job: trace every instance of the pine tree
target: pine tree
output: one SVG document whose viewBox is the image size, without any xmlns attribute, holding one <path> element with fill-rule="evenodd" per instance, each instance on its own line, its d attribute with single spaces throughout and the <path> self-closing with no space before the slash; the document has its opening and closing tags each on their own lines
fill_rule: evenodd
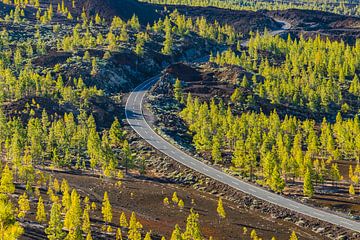
<svg viewBox="0 0 360 240">
<path fill-rule="evenodd" d="M 18 201 L 19 209 L 18 217 L 20 218 L 24 218 L 26 214 L 30 209 L 30 205 L 28 197 L 25 191 L 24 194 L 20 196 Z"/>
<path fill-rule="evenodd" d="M 66 180 L 64 179 L 63 179 L 61 187 L 61 190 L 63 194 L 62 201 L 62 205 L 64 208 L 64 210 L 65 212 L 70 209 L 71 205 L 71 197 L 69 193 L 69 187 Z"/>
<path fill-rule="evenodd" d="M 173 41 L 171 32 L 172 30 L 170 19 L 167 16 L 164 21 L 165 37 L 165 39 L 162 50 L 161 50 L 164 55 L 171 55 L 172 51 L 172 49 Z"/>
<path fill-rule="evenodd" d="M 181 230 L 178 224 L 176 224 L 171 236 L 170 240 L 183 240 L 182 233 L 181 235 Z"/>
<path fill-rule="evenodd" d="M 101 22 L 101 18 L 99 14 L 97 13 L 95 17 L 95 23 L 98 25 L 100 25 L 102 21 Z"/>
<path fill-rule="evenodd" d="M 102 203 L 102 211 L 103 219 L 106 225 L 108 225 L 112 220 L 112 208 L 108 197 L 108 193 L 106 192 L 105 191 Z"/>
<path fill-rule="evenodd" d="M 220 142 L 218 137 L 214 137 L 213 140 L 211 155 L 212 155 L 212 159 L 216 164 L 222 161 L 222 154 L 220 150 Z"/>
<path fill-rule="evenodd" d="M 84 61 L 87 61 L 91 59 L 90 54 L 88 51 L 85 51 L 83 58 Z"/>
<path fill-rule="evenodd" d="M 312 197 L 314 193 L 314 189 L 312 181 L 311 172 L 309 168 L 307 168 L 304 178 L 304 183 L 303 190 L 304 196 L 312 198 L 310 197 Z"/>
<path fill-rule="evenodd" d="M 270 188 L 275 192 L 282 192 L 285 186 L 285 183 L 281 176 L 280 171 L 279 171 L 277 166 L 276 165 L 272 173 L 271 178 Z"/>
<path fill-rule="evenodd" d="M 340 171 L 338 167 L 338 164 L 334 163 L 336 164 L 332 164 L 331 166 L 330 173 L 331 178 L 333 182 L 333 183 L 338 181 L 341 180 L 342 177 Z"/>
<path fill-rule="evenodd" d="M 114 239 L 119 240 L 123 240 L 122 235 L 121 229 L 119 228 L 117 228 L 116 234 L 116 238 Z"/>
<path fill-rule="evenodd" d="M 99 157 L 101 150 L 100 148 L 101 144 L 100 138 L 95 128 L 90 128 L 89 133 L 87 145 L 87 151 L 90 158 L 90 165 L 93 170 L 99 163 Z"/>
<path fill-rule="evenodd" d="M 109 131 L 109 136 L 111 145 L 115 146 L 116 147 L 121 147 L 125 134 L 127 133 L 121 129 L 121 126 L 119 121 L 116 117 L 115 120 L 113 122 Z"/>
<path fill-rule="evenodd" d="M 129 24 L 131 27 L 132 28 L 136 30 L 139 30 L 141 26 L 140 25 L 138 17 L 134 14 L 131 19 L 130 18 Z"/>
<path fill-rule="evenodd" d="M 91 232 L 88 232 L 86 238 L 86 240 L 93 240 L 92 235 L 91 237 Z"/>
<path fill-rule="evenodd" d="M 7 163 L 3 170 L 1 178 L 0 188 L 0 192 L 3 193 L 11 194 L 15 192 L 15 187 L 13 183 L 13 176 L 12 172 L 8 166 Z"/>
<path fill-rule="evenodd" d="M 184 239 L 201 240 L 203 239 L 202 234 L 200 230 L 199 219 L 199 214 L 194 212 L 192 208 L 190 211 L 190 214 L 187 219 L 186 228 L 185 232 L 183 233 L 183 237 Z"/>
<path fill-rule="evenodd" d="M 257 233 L 255 229 L 253 229 L 250 233 L 251 240 L 252 239 L 258 239 Z"/>
<path fill-rule="evenodd" d="M 136 42 L 135 51 L 136 55 L 140 56 L 141 58 L 144 54 L 144 46 L 145 40 L 144 33 L 139 33 L 137 34 L 136 35 Z"/>
<path fill-rule="evenodd" d="M 84 210 L 82 218 L 83 223 L 82 224 L 82 231 L 85 233 L 90 233 L 91 231 L 91 226 L 89 214 L 89 208 L 85 207 L 87 208 L 84 208 Z"/>
<path fill-rule="evenodd" d="M 48 225 L 48 226 L 45 230 L 46 235 L 49 240 L 55 240 L 62 239 L 65 237 L 66 233 L 62 230 L 63 228 L 63 226 L 61 214 L 61 205 L 58 203 L 53 203 L 51 208 L 50 215 L 50 219 Z"/>
<path fill-rule="evenodd" d="M 356 96 L 360 96 L 360 84 L 359 79 L 357 75 L 355 75 L 350 85 L 349 92 L 355 95 Z"/>
<path fill-rule="evenodd" d="M 142 229 L 142 227 L 141 223 L 137 221 L 136 216 L 134 212 L 132 212 L 130 219 L 128 235 L 128 239 L 131 240 L 141 240 L 141 236 L 140 229 Z"/>
<path fill-rule="evenodd" d="M 223 219 L 226 218 L 226 213 L 223 206 L 222 198 L 221 197 L 218 199 L 217 212 L 219 217 Z"/>
<path fill-rule="evenodd" d="M 179 200 L 178 195 L 177 197 L 177 192 L 174 192 L 172 196 L 172 201 L 174 204 L 178 204 Z"/>
<path fill-rule="evenodd" d="M 170 205 L 169 204 L 169 198 L 167 197 L 166 196 L 163 200 L 163 204 L 166 206 Z"/>
<path fill-rule="evenodd" d="M 92 66 L 91 73 L 89 73 L 93 76 L 94 76 L 96 75 L 98 71 L 98 67 L 96 58 L 94 57 L 91 62 Z"/>
<path fill-rule="evenodd" d="M 289 239 L 290 240 L 298 240 L 298 238 L 295 232 L 296 231 L 292 231 L 292 233 Z"/>
<path fill-rule="evenodd" d="M 230 98 L 231 102 L 235 104 L 241 101 L 243 96 L 242 97 L 242 93 L 240 89 L 238 88 L 236 88 Z"/>
<path fill-rule="evenodd" d="M 351 184 L 349 187 L 349 194 L 353 196 L 355 195 L 355 190 L 353 185 Z"/>
<path fill-rule="evenodd" d="M 134 157 L 132 152 L 130 146 L 129 142 L 126 139 L 123 144 L 122 150 L 124 162 L 125 162 L 125 171 L 126 175 L 128 173 L 128 169 L 133 167 L 133 163 Z"/>
<path fill-rule="evenodd" d="M 108 44 L 108 50 L 113 51 L 117 49 L 117 45 L 116 38 L 112 31 L 110 30 L 108 34 L 107 35 L 106 41 Z"/>
<path fill-rule="evenodd" d="M 152 239 L 151 236 L 151 232 L 147 232 L 144 238 L 144 240 L 151 240 Z"/>
<path fill-rule="evenodd" d="M 40 196 L 38 200 L 37 209 L 36 220 L 40 223 L 44 223 L 46 220 L 46 214 L 44 205 L 42 197 Z"/>
<path fill-rule="evenodd" d="M 129 38 L 126 27 L 126 24 L 123 24 L 121 30 L 119 38 L 120 41 L 124 42 L 128 42 Z"/>
<path fill-rule="evenodd" d="M 127 228 L 128 226 L 128 224 L 126 216 L 124 212 L 122 212 L 120 216 L 119 225 L 124 228 Z"/>
<path fill-rule="evenodd" d="M 177 78 L 174 85 L 174 95 L 175 99 L 179 102 L 181 102 L 183 98 L 182 85 L 181 81 Z"/>
<path fill-rule="evenodd" d="M 80 197 L 75 189 L 73 189 L 71 195 L 71 205 L 69 209 L 67 211 L 65 215 L 64 223 L 64 227 L 69 230 L 67 237 L 65 238 L 70 239 L 76 239 L 81 238 L 81 217 L 83 212 L 81 208 L 80 202 Z"/>
<path fill-rule="evenodd" d="M 182 210 L 184 207 L 184 203 L 182 199 L 180 199 L 178 203 L 179 208 Z"/>
<path fill-rule="evenodd" d="M 0 200 L 0 227 L 1 225 L 0 231 L 0 235 L 2 240 L 12 240 L 19 239 L 22 234 L 23 234 L 24 230 L 19 224 L 16 220 L 15 217 L 13 207 L 11 203 L 8 199 L 4 198 L 3 198 L 1 199 Z"/>
</svg>

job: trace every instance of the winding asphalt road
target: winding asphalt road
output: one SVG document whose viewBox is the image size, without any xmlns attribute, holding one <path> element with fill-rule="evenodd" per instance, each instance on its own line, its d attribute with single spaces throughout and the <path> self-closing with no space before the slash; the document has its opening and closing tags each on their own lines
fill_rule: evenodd
<svg viewBox="0 0 360 240">
<path fill-rule="evenodd" d="M 192 157 L 165 140 L 154 131 L 149 125 L 144 117 L 143 108 L 143 100 L 148 91 L 159 79 L 161 75 L 157 75 L 143 83 L 134 89 L 127 99 L 125 110 L 127 120 L 131 127 L 144 139 L 155 148 L 176 161 L 206 176 L 229 186 L 235 189 L 255 197 L 273 204 L 307 216 L 327 222 L 336 225 L 358 232 L 360 232 L 360 223 L 316 208 L 311 207 L 268 191 L 262 188 L 236 178 L 212 167 Z M 284 22 L 283 30 L 273 31 L 272 35 L 280 34 L 290 28 L 289 24 Z M 205 61 L 206 57 L 202 59 L 195 62 Z M 243 45 L 247 44 L 245 41 Z"/>
</svg>

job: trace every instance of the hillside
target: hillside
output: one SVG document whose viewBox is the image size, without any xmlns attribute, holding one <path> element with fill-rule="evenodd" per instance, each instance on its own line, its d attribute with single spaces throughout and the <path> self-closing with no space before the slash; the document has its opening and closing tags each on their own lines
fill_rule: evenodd
<svg viewBox="0 0 360 240">
<path fill-rule="evenodd" d="M 78 0 L 76 5 L 80 6 L 75 11 L 80 14 L 83 7 L 89 15 L 94 15 L 98 13 L 103 17 L 110 20 L 115 16 L 118 16 L 125 20 L 129 20 L 134 14 L 138 17 L 141 23 L 145 25 L 148 23 L 152 23 L 157 20 L 161 15 L 157 12 L 163 7 L 139 2 L 136 0 L 103 0 L 105 1 L 97 0 Z M 54 2 L 56 3 L 59 1 L 57 0 Z"/>
<path fill-rule="evenodd" d="M 249 6 L 246 0 L 240 8 L 228 9 L 216 0 L 200 4 L 164 5 L 170 1 L 147 2 L 134 0 L 15 0 L 2 0 L 0 4 L 0 159 L 0 238 L 8 240 L 24 239 L 65 239 L 69 240 L 116 239 L 143 240 L 271 239 L 287 240 L 358 239 L 359 193 L 360 167 L 358 163 L 360 127 L 358 118 L 360 89 L 360 45 L 357 39 L 358 17 L 308 10 L 269 10 L 267 5 Z M 351 227 L 281 205 L 277 198 L 289 199 L 318 213 L 327 213 L 355 226 Z M 253 191 L 265 192 L 265 199 L 258 196 Z M 150 144 L 156 135 L 160 146 Z M 202 167 L 198 169 L 189 167 L 191 163 Z M 250 188 L 233 187 L 240 183 Z M 218 175 L 206 174 L 212 170 Z M 231 179 L 230 183 L 220 179 Z"/>
</svg>

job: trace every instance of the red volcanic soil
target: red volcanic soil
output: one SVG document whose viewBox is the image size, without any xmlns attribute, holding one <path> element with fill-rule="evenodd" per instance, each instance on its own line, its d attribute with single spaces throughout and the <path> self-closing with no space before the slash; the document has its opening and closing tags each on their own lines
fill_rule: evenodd
<svg viewBox="0 0 360 240">
<path fill-rule="evenodd" d="M 292 230 L 296 231 L 300 239 L 326 239 L 315 233 L 310 230 L 304 229 L 293 224 L 279 219 L 275 219 L 252 210 L 246 209 L 224 199 L 224 205 L 227 216 L 225 220 L 219 220 L 216 210 L 217 206 L 217 197 L 213 195 L 199 192 L 190 187 L 183 187 L 176 184 L 169 183 L 155 176 L 142 179 L 138 177 L 126 177 L 121 186 L 117 186 L 115 181 L 103 179 L 91 175 L 61 172 L 54 171 L 50 174 L 60 180 L 65 177 L 71 186 L 75 188 L 82 197 L 88 196 L 92 202 L 96 202 L 97 210 L 91 212 L 92 232 L 94 239 L 107 239 L 98 235 L 98 231 L 102 225 L 101 205 L 104 192 L 108 192 L 113 212 L 113 217 L 112 226 L 114 230 L 118 227 L 120 214 L 123 210 L 129 219 L 132 211 L 136 213 L 138 220 L 143 224 L 145 232 L 152 230 L 152 237 L 157 240 L 164 235 L 168 240 L 174 227 L 178 223 L 183 231 L 186 225 L 186 219 L 192 207 L 200 216 L 201 229 L 207 239 L 212 236 L 216 239 L 251 239 L 250 234 L 251 230 L 255 229 L 258 235 L 264 239 L 270 239 L 273 235 L 277 239 L 284 240 L 289 238 Z M 171 197 L 174 192 L 177 192 L 179 198 L 184 201 L 185 205 L 183 210 L 172 204 Z M 26 232 L 22 239 L 34 239 L 33 232 L 30 227 Z M 167 196 L 170 201 L 170 206 L 163 206 L 163 200 Z M 50 203 L 47 195 L 42 193 L 45 203 Z M 32 213 L 28 215 L 31 219 L 35 219 L 35 214 Z M 36 209 L 35 200 L 31 208 L 32 210 Z M 243 227 L 247 228 L 247 233 L 243 235 Z M 47 204 L 46 209 L 51 207 Z M 36 233 L 41 236 L 41 232 Z M 122 233 L 125 234 L 126 230 Z"/>
<path fill-rule="evenodd" d="M 208 21 L 212 22 L 216 20 L 221 24 L 228 24 L 233 26 L 236 30 L 240 32 L 247 33 L 250 31 L 262 30 L 266 28 L 269 29 L 277 29 L 281 28 L 281 24 L 278 23 L 270 17 L 265 14 L 261 12 L 245 11 L 238 11 L 225 9 L 221 9 L 213 7 L 195 7 L 179 6 L 174 7 L 169 7 L 169 9 L 178 9 L 179 12 L 195 18 L 204 16 Z"/>
<path fill-rule="evenodd" d="M 156 12 L 164 7 L 139 2 L 136 0 L 76 0 L 76 7 L 72 8 L 72 1 L 65 1 L 65 4 L 71 12 L 80 15 L 83 7 L 89 15 L 94 16 L 98 13 L 104 18 L 111 19 L 115 16 L 120 16 L 122 19 L 127 20 L 131 18 L 134 14 L 138 16 L 140 21 L 144 24 L 155 21 L 161 16 Z M 54 6 L 57 6 L 57 4 L 62 2 L 62 0 L 55 0 L 51 1 Z M 49 0 L 41 2 L 49 5 Z"/>
<path fill-rule="evenodd" d="M 77 0 L 75 9 L 71 8 L 71 2 L 67 2 L 69 10 L 77 14 L 81 14 L 83 8 L 93 17 L 97 12 L 103 17 L 107 19 L 112 19 L 113 16 L 120 16 L 122 19 L 127 20 L 131 18 L 134 14 L 138 16 L 141 23 L 144 24 L 153 22 L 164 16 L 163 14 L 164 6 L 139 2 L 136 0 Z M 243 11 L 238 11 L 223 9 L 212 7 L 200 7 L 178 6 L 170 6 L 172 5 L 166 7 L 171 11 L 177 9 L 181 13 L 194 18 L 204 16 L 208 21 L 212 22 L 216 20 L 222 24 L 228 24 L 234 26 L 237 31 L 247 33 L 252 30 L 253 31 L 258 29 L 263 30 L 264 28 L 273 29 L 277 29 L 281 27 L 281 25 L 268 16 L 261 12 Z M 53 5 L 57 5 L 60 0 L 53 1 Z"/>
<path fill-rule="evenodd" d="M 275 11 L 269 11 L 268 14 L 275 17 L 285 19 L 291 23 L 294 27 L 298 27 L 303 28 L 310 27 L 316 29 L 330 29 L 353 28 L 358 28 L 360 25 L 360 18 L 356 17 L 353 17 L 342 15 L 326 12 L 312 10 L 308 10 L 290 9 L 291 10 Z"/>
<path fill-rule="evenodd" d="M 278 11 L 273 11 L 265 12 L 270 16 L 284 20 L 285 20 L 292 24 L 292 29 L 289 34 L 294 37 L 298 37 L 301 35 L 306 38 L 313 38 L 319 35 L 324 39 L 327 38 L 340 41 L 342 40 L 350 44 L 354 44 L 356 40 L 360 37 L 360 18 L 319 11 L 307 10 L 292 9 L 288 10 Z"/>
</svg>

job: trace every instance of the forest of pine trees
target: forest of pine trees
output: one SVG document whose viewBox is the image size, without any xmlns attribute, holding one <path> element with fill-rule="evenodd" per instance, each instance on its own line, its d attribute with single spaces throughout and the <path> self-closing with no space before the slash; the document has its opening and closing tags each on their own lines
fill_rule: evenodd
<svg viewBox="0 0 360 240">
<path fill-rule="evenodd" d="M 266 9 L 271 10 L 279 10 L 290 9 L 294 8 L 301 9 L 316 10 L 327 11 L 347 15 L 360 15 L 360 6 L 357 4 L 350 4 L 354 2 L 350 0 L 336 0 L 332 1 L 324 0 L 301 0 L 279 1 L 255 0 L 254 1 L 242 0 L 227 0 L 225 1 L 213 0 L 150 0 L 140 0 L 140 1 L 158 4 L 169 5 L 177 5 L 198 6 L 205 7 L 209 6 L 228 9 L 237 10 L 250 10 L 254 11 Z"/>
<path fill-rule="evenodd" d="M 49 172 L 72 170 L 97 175 L 102 182 L 110 179 L 121 182 L 124 174 L 140 165 L 138 157 L 119 119 L 114 116 L 109 127 L 100 127 L 92 113 L 91 99 L 99 97 L 109 97 L 106 87 L 100 87 L 93 81 L 114 54 L 127 49 L 134 53 L 138 61 L 154 50 L 161 54 L 171 56 L 178 51 L 183 39 L 191 37 L 220 45 L 238 46 L 243 36 L 230 25 L 208 20 L 203 17 L 191 18 L 181 14 L 176 10 L 150 25 L 143 27 L 135 14 L 128 21 L 116 16 L 109 21 L 97 14 L 91 16 L 83 9 L 78 17 L 72 10 L 77 8 L 77 0 L 62 0 L 56 5 L 44 3 L 38 0 L 2 0 L 4 4 L 11 6 L 10 11 L 0 13 L 1 23 L 10 25 L 30 28 L 26 35 L 17 36 L 12 29 L 3 28 L 0 33 L 0 149 L 2 159 L 0 163 L 0 239 L 17 239 L 24 233 L 23 222 L 32 213 L 35 222 L 44 226 L 44 233 L 49 240 L 65 239 L 70 240 L 93 239 L 95 226 L 100 224 L 102 233 L 107 234 L 117 240 L 152 240 L 152 231 L 146 232 L 136 213 L 115 212 L 112 207 L 111 197 L 106 190 L 98 203 L 92 202 L 80 191 L 70 186 L 66 179 L 53 179 Z M 291 116 L 281 119 L 275 111 L 270 116 L 260 113 L 243 113 L 237 116 L 221 102 L 202 103 L 188 95 L 186 100 L 181 81 L 177 80 L 175 84 L 175 99 L 187 105 L 180 114 L 194 134 L 194 143 L 198 152 L 211 152 L 212 159 L 215 163 L 231 165 L 232 169 L 252 179 L 257 179 L 276 192 L 281 192 L 291 179 L 304 179 L 304 195 L 310 197 L 314 194 L 314 185 L 329 180 L 335 185 L 342 177 L 335 161 L 339 159 L 358 163 L 360 156 L 360 127 L 358 118 L 346 119 L 339 113 L 334 122 L 324 120 L 320 126 L 313 120 L 301 121 Z M 357 74 L 360 64 L 360 41 L 354 46 L 317 38 L 313 40 L 284 40 L 278 37 L 271 37 L 266 33 L 262 38 L 258 33 L 251 38 L 247 53 L 238 47 L 237 51 L 229 50 L 211 57 L 211 61 L 221 65 L 240 65 L 264 78 L 261 82 L 243 80 L 242 86 L 253 89 L 256 94 L 275 103 L 287 103 L 308 108 L 312 111 L 325 111 L 340 110 L 346 113 L 360 110 L 356 102 L 360 96 L 360 84 Z M 201 230 L 199 213 L 191 209 L 183 227 L 176 224 L 169 240 L 205 240 Z M 350 185 L 348 194 L 355 195 L 359 186 L 360 164 L 353 164 L 349 169 Z M 40 66 L 38 59 L 54 53 L 69 53 L 64 61 L 53 66 Z M 171 198 L 165 197 L 162 205 L 172 205 L 181 211 L 187 211 L 184 200 L 174 192 Z M 202 6 L 209 5 L 234 8 L 233 1 L 192 1 L 192 5 Z M 273 52 L 274 57 L 285 56 L 285 61 L 278 66 L 261 55 L 261 51 Z M 220 222 L 225 222 L 227 215 L 222 198 L 219 198 L 216 210 Z M 266 3 L 249 4 L 245 0 L 237 9 L 256 9 L 266 7 Z M 358 9 L 350 9 L 341 5 L 327 10 L 357 15 Z M 9 111 L 8 106 L 26 100 L 24 108 Z M 189 1 L 155 1 L 161 3 L 189 4 Z M 54 105 L 47 108 L 35 99 L 45 100 Z M 260 239 L 254 229 L 248 234 L 253 240 Z M 56 112 L 55 105 L 65 106 L 66 112 Z M 94 220 L 95 211 L 100 211 L 102 221 Z M 242 100 L 239 92 L 232 97 L 233 102 Z M 155 42 L 159 49 L 149 49 L 150 44 Z M 71 74 L 69 66 L 74 67 L 77 74 Z M 294 231 L 290 239 L 298 239 Z M 312 9 L 324 5 L 314 4 Z M 223 158 L 227 154 L 231 155 L 231 159 Z M 287 8 L 286 4 L 275 7 Z"/>
<path fill-rule="evenodd" d="M 293 40 L 289 37 L 285 40 L 277 36 L 273 37 L 266 30 L 262 37 L 258 32 L 250 40 L 248 46 L 248 51 L 242 51 L 238 54 L 230 49 L 221 53 L 211 56 L 210 61 L 214 62 L 220 65 L 230 64 L 242 66 L 247 70 L 258 74 L 260 78 L 253 78 L 252 81 L 248 80 L 248 86 L 258 97 L 267 99 L 274 104 L 290 104 L 297 107 L 305 108 L 312 112 L 320 112 L 335 116 L 337 111 L 341 111 L 344 113 L 355 112 L 359 112 L 359 82 L 358 73 L 360 66 L 359 58 L 360 52 L 360 43 L 358 40 L 354 46 L 337 41 L 323 40 L 319 37 L 306 40 L 303 38 Z M 269 59 L 261 55 L 260 51 L 267 51 L 273 54 L 273 59 Z M 278 59 L 285 59 L 279 66 Z"/>
<path fill-rule="evenodd" d="M 332 124 L 325 120 L 318 126 L 314 120 L 301 121 L 294 117 L 286 116 L 282 121 L 275 111 L 269 117 L 262 113 L 258 114 L 253 112 L 243 113 L 239 116 L 233 114 L 230 107 L 226 108 L 222 102 L 216 104 L 214 100 L 209 103 L 200 103 L 198 99 L 193 99 L 189 93 L 186 106 L 180 114 L 189 126 L 190 131 L 194 132 L 193 143 L 199 152 L 211 152 L 214 162 L 227 165 L 231 163 L 232 169 L 251 179 L 256 179 L 276 192 L 281 192 L 288 181 L 290 183 L 296 179 L 304 179 L 307 172 L 310 184 L 321 183 L 327 180 L 335 182 L 342 179 L 337 165 L 334 161 L 342 159 L 349 161 L 356 166 L 354 171 L 350 170 L 354 185 L 359 183 L 358 178 L 360 174 L 359 156 L 360 124 L 357 116 L 353 119 L 344 120 L 339 112 L 336 118 L 336 122 Z M 229 154 L 233 155 L 231 159 L 221 157 Z"/>
</svg>

